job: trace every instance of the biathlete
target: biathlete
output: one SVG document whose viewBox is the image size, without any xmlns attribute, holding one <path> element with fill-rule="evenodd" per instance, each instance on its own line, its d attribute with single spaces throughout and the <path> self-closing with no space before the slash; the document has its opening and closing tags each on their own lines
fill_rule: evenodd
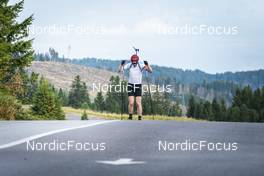
<svg viewBox="0 0 264 176">
<path fill-rule="evenodd" d="M 125 60 L 122 61 L 119 67 L 119 71 L 129 70 L 128 87 L 127 89 L 128 93 L 128 99 L 129 103 L 128 107 L 129 111 L 129 115 L 128 119 L 131 120 L 133 119 L 134 106 L 134 102 L 136 98 L 136 103 L 138 118 L 138 120 L 142 120 L 142 106 L 141 102 L 142 90 L 142 78 L 143 72 L 144 70 L 149 72 L 150 73 L 152 72 L 152 68 L 151 67 L 148 63 L 147 61 L 139 61 L 139 57 L 137 54 L 133 54 L 135 55 L 132 55 L 129 63 L 125 64 Z"/>
</svg>

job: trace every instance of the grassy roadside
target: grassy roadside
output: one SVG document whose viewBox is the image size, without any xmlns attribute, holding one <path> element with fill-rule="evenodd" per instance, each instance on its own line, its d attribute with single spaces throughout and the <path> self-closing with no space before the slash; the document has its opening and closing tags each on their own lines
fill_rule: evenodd
<svg viewBox="0 0 264 176">
<path fill-rule="evenodd" d="M 121 118 L 121 114 L 108 113 L 104 112 L 98 112 L 90 110 L 86 110 L 88 117 L 91 116 L 112 120 L 120 120 Z M 167 120 L 184 121 L 205 121 L 203 120 L 199 120 L 191 118 L 185 117 L 173 117 L 165 116 L 155 115 L 154 118 L 154 120 Z M 62 108 L 65 113 L 65 114 L 70 113 L 82 114 L 84 110 L 82 109 L 76 109 L 69 107 L 64 107 Z M 147 115 L 142 117 L 144 118 L 142 119 L 147 120 L 153 120 L 153 116 Z M 127 114 L 123 114 L 123 118 L 124 120 L 127 119 L 128 115 Z M 134 118 L 137 118 L 137 116 L 134 116 Z"/>
</svg>

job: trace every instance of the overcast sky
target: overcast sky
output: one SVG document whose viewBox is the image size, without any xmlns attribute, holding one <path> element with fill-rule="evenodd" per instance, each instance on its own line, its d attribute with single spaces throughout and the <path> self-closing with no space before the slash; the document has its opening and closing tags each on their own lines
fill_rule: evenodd
<svg viewBox="0 0 264 176">
<path fill-rule="evenodd" d="M 210 73 L 259 69 L 264 67 L 264 47 L 263 43 L 264 19 L 264 2 L 260 0 L 234 0 L 236 1 L 224 0 L 215 1 L 209 0 L 200 0 L 202 1 L 190 0 L 183 1 L 177 0 L 135 0 L 131 1 L 121 0 L 108 0 L 102 1 L 76 0 L 72 1 L 58 0 L 47 0 L 43 1 L 29 0 L 25 0 L 25 8 L 20 19 L 22 19 L 33 13 L 35 20 L 31 30 L 31 36 L 35 38 L 33 46 L 36 52 L 46 52 L 50 46 L 59 51 L 59 53 L 71 58 L 92 57 L 115 59 L 129 59 L 133 53 L 132 46 L 140 48 L 140 57 L 147 60 L 151 63 L 160 65 L 186 69 L 200 69 Z M 193 28 L 194 32 L 185 32 Z M 12 0 L 11 3 L 17 2 L 17 0 Z M 199 31 L 203 28 L 203 32 Z"/>
</svg>

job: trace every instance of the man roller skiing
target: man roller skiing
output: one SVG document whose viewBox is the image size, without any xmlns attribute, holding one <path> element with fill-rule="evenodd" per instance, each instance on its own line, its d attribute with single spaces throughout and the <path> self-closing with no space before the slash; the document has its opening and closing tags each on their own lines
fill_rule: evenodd
<svg viewBox="0 0 264 176">
<path fill-rule="evenodd" d="M 128 88 L 127 89 L 128 93 L 129 107 L 128 106 L 129 112 L 129 118 L 127 119 L 131 120 L 133 119 L 134 99 L 136 99 L 136 103 L 138 118 L 138 120 L 142 120 L 142 107 L 141 103 L 142 87 L 142 72 L 145 70 L 151 73 L 152 71 L 152 69 L 148 62 L 146 61 L 143 62 L 139 61 L 139 56 L 137 55 L 137 51 L 136 49 L 136 54 L 132 55 L 129 63 L 125 64 L 125 61 L 123 60 L 119 68 L 119 71 L 124 70 L 129 70 Z"/>
</svg>

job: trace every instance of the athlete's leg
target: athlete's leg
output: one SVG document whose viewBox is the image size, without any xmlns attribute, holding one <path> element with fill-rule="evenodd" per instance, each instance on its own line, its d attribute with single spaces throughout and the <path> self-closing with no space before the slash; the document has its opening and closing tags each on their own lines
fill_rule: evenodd
<svg viewBox="0 0 264 176">
<path fill-rule="evenodd" d="M 137 112 L 138 116 L 140 116 L 141 118 L 142 114 L 142 107 L 141 100 L 141 96 L 137 96 L 136 99 Z"/>
<path fill-rule="evenodd" d="M 133 114 L 134 102 L 134 96 L 129 96 L 129 105 L 128 110 L 129 108 L 129 114 Z"/>
</svg>

